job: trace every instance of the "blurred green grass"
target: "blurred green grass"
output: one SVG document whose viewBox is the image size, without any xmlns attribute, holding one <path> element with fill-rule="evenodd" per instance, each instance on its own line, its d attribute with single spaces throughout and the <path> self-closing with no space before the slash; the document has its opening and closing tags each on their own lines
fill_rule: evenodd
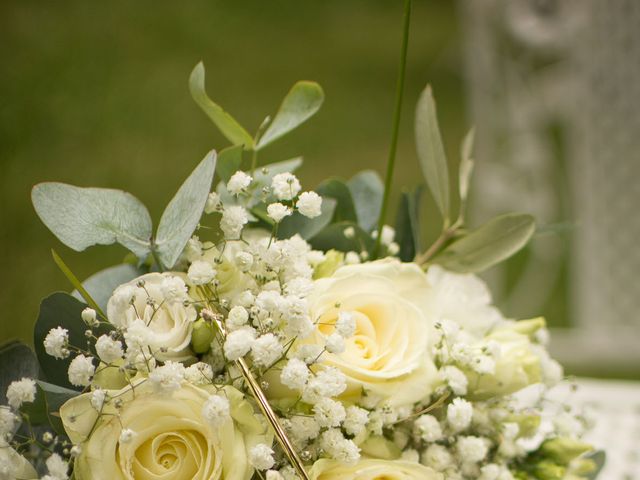
<svg viewBox="0 0 640 480">
<path fill-rule="evenodd" d="M 96 247 L 80 254 L 61 245 L 40 222 L 29 203 L 31 185 L 50 179 L 79 185 L 119 188 L 132 192 L 146 204 L 156 219 L 183 179 L 210 148 L 222 148 L 227 144 L 190 98 L 186 83 L 191 69 L 201 59 L 206 63 L 208 92 L 252 132 L 266 115 L 274 113 L 282 97 L 297 79 L 317 80 L 326 90 L 326 103 L 316 118 L 266 152 L 262 160 L 278 160 L 301 154 L 307 159 L 300 176 L 309 188 L 330 175 L 348 177 L 362 168 L 372 168 L 382 173 L 387 153 L 401 30 L 402 3 L 382 0 L 327 0 L 320 2 L 240 0 L 194 0 L 190 2 L 115 1 L 109 2 L 4 0 L 0 20 L 0 212 L 0 263 L 3 272 L 0 288 L 0 342 L 14 337 L 29 341 L 40 299 L 52 291 L 71 289 L 50 258 L 50 249 L 55 247 L 80 278 L 120 261 L 126 252 L 121 247 Z M 422 88 L 430 81 L 435 91 L 449 157 L 456 160 L 458 144 L 466 129 L 461 71 L 460 38 L 453 1 L 414 1 L 405 101 L 394 191 L 417 184 L 420 177 L 414 151 L 412 129 L 413 107 Z M 437 222 L 435 210 L 427 210 L 424 216 Z"/>
</svg>

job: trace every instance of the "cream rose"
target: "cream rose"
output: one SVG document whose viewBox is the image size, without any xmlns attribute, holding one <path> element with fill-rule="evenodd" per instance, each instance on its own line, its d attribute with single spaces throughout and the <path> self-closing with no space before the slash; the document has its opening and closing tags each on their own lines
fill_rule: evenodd
<svg viewBox="0 0 640 480">
<path fill-rule="evenodd" d="M 179 361 L 188 359 L 192 356 L 189 346 L 193 324 L 197 317 L 197 313 L 194 307 L 190 305 L 185 306 L 184 302 L 189 300 L 184 282 L 180 276 L 167 273 L 149 273 L 120 286 L 115 290 L 107 305 L 107 314 L 109 321 L 117 327 L 128 328 L 138 319 L 142 320 L 147 327 L 145 331 L 145 342 L 152 350 L 155 357 L 161 360 L 170 360 Z"/>
<path fill-rule="evenodd" d="M 129 388 L 118 391 L 108 391 L 108 397 L 121 399 L 122 407 L 116 410 L 113 400 L 104 405 L 101 416 L 91 405 L 91 393 L 84 394 L 67 401 L 60 410 L 62 421 L 71 441 L 81 446 L 81 453 L 75 462 L 75 477 L 79 480 L 158 480 L 162 479 L 181 480 L 248 480 L 254 472 L 247 459 L 249 449 L 258 443 L 272 441 L 263 434 L 267 428 L 258 421 L 250 405 L 237 390 L 226 386 L 223 393 L 230 401 L 231 418 L 216 428 L 203 418 L 203 406 L 211 394 L 217 393 L 214 386 L 198 387 L 186 383 L 170 396 L 159 395 L 146 380 L 135 385 L 135 393 Z M 129 429 L 133 432 L 127 443 L 120 440 L 124 429 Z"/>
<path fill-rule="evenodd" d="M 344 397 L 356 400 L 364 391 L 375 395 L 393 405 L 406 405 L 422 400 L 431 393 L 436 377 L 436 369 L 430 355 L 430 348 L 433 335 L 433 324 L 425 302 L 429 288 L 426 276 L 417 265 L 387 259 L 363 264 L 341 267 L 330 277 L 317 280 L 309 299 L 310 315 L 318 326 L 311 341 L 324 345 L 324 339 L 336 330 L 334 326 L 340 311 L 352 312 L 356 327 L 355 335 L 346 339 L 345 352 L 338 354 L 324 353 L 322 364 L 338 368 L 346 376 L 348 386 Z"/>
<path fill-rule="evenodd" d="M 399 460 L 390 460 L 364 459 L 353 465 L 349 465 L 336 461 L 323 459 L 315 462 L 310 472 L 310 476 L 312 480 L 444 480 L 443 475 L 433 470 L 418 463 Z"/>
</svg>

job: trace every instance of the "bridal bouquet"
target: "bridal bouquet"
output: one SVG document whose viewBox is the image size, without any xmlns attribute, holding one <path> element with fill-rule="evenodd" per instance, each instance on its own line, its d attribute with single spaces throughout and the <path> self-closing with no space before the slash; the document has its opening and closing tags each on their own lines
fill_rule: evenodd
<svg viewBox="0 0 640 480">
<path fill-rule="evenodd" d="M 208 153 L 170 201 L 155 230 L 146 207 L 129 192 L 45 182 L 34 187 L 32 198 L 37 214 L 62 243 L 79 252 L 92 245 L 119 243 L 131 252 L 123 262 L 80 282 L 55 251 L 52 257 L 76 289 L 71 294 L 56 292 L 43 300 L 34 331 L 34 350 L 15 342 L 1 349 L 2 389 L 7 404 L 0 407 L 0 479 L 95 480 L 134 479 L 315 479 L 422 479 L 539 480 L 595 478 L 602 455 L 580 440 L 588 419 L 569 405 L 557 405 L 550 417 L 546 392 L 564 376 L 545 348 L 548 334 L 543 318 L 508 320 L 494 307 L 486 285 L 475 274 L 521 250 L 535 231 L 534 219 L 524 214 L 505 214 L 477 228 L 467 227 L 465 208 L 472 165 L 472 132 L 463 142 L 457 193 L 460 207 L 452 217 L 448 170 L 430 88 L 423 92 L 416 111 L 417 150 L 428 188 L 442 216 L 442 233 L 429 248 L 422 247 L 419 208 L 422 187 L 402 194 L 393 228 L 386 223 L 394 144 L 385 183 L 372 171 L 363 171 L 347 181 L 333 177 L 306 191 L 294 174 L 302 159 L 268 162 L 260 156 L 264 147 L 281 138 L 314 114 L 324 100 L 321 88 L 313 82 L 295 83 L 272 120 L 267 118 L 253 136 L 205 94 L 204 67 L 200 63 L 191 74 L 190 87 L 195 100 L 233 146 Z"/>
</svg>

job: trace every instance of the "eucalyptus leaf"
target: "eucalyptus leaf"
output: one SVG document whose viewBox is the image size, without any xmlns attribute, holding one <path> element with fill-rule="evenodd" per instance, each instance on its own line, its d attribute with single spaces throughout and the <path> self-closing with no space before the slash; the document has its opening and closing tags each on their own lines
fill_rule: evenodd
<svg viewBox="0 0 640 480">
<path fill-rule="evenodd" d="M 233 174 L 241 168 L 242 160 L 242 153 L 243 149 L 241 145 L 228 147 L 219 152 L 217 160 L 216 172 L 221 181 L 227 182 Z"/>
<path fill-rule="evenodd" d="M 343 252 L 355 251 L 359 253 L 362 251 L 372 252 L 374 245 L 374 241 L 371 236 L 356 224 L 352 222 L 340 222 L 329 225 L 310 240 L 310 243 L 314 249 L 325 251 L 333 249 Z M 354 235 L 349 238 L 344 233 L 347 228 L 353 229 Z"/>
<path fill-rule="evenodd" d="M 358 220 L 358 224 L 365 232 L 370 232 L 377 224 L 382 205 L 384 191 L 384 187 L 382 181 L 376 172 L 369 170 L 365 170 L 356 174 L 347 182 L 354 204 Z"/>
<path fill-rule="evenodd" d="M 211 100 L 206 93 L 205 82 L 205 68 L 202 62 L 199 62 L 191 73 L 189 81 L 189 86 L 192 97 L 228 140 L 234 145 L 243 145 L 245 149 L 252 149 L 254 145 L 253 138 L 235 119 L 220 106 Z"/>
<path fill-rule="evenodd" d="M 324 100 L 324 94 L 320 85 L 314 82 L 306 81 L 299 81 L 292 88 L 284 99 L 273 121 L 259 140 L 255 150 L 259 150 L 273 142 L 294 129 L 311 117 L 318 111 Z"/>
<path fill-rule="evenodd" d="M 321 213 L 318 217 L 312 218 L 308 218 L 296 212 L 282 220 L 278 228 L 278 238 L 284 239 L 299 234 L 303 239 L 307 240 L 312 238 L 326 227 L 331 222 L 337 203 L 333 198 L 324 198 L 322 202 Z"/>
<path fill-rule="evenodd" d="M 7 405 L 6 390 L 10 383 L 24 377 L 33 378 L 37 378 L 39 373 L 38 364 L 36 357 L 32 350 L 26 345 L 17 341 L 11 341 L 0 346 L 0 405 Z"/>
<path fill-rule="evenodd" d="M 420 186 L 410 192 L 404 191 L 401 194 L 401 198 L 396 219 L 396 236 L 395 240 L 398 244 L 400 248 L 399 255 L 400 259 L 407 262 L 412 261 L 417 253 L 421 250 L 419 214 L 420 200 L 424 187 Z"/>
<path fill-rule="evenodd" d="M 511 213 L 495 217 L 480 227 L 452 243 L 433 259 L 433 263 L 437 263 L 450 270 L 457 272 L 469 272 L 473 273 L 482 271 L 508 258 L 525 246 L 535 231 L 535 224 L 534 219 L 531 215 Z"/>
<path fill-rule="evenodd" d="M 210 191 L 216 163 L 216 152 L 212 150 L 204 158 L 182 185 L 167 207 L 162 215 L 154 244 L 159 258 L 162 263 L 166 268 L 170 268 L 174 265 L 185 246 L 195 230 L 200 220 Z"/>
<path fill-rule="evenodd" d="M 79 394 L 79 392 L 46 382 L 42 381 L 36 381 L 36 387 L 37 391 L 35 401 L 31 403 L 24 404 L 21 410 L 28 415 L 30 424 L 35 426 L 44 425 L 50 426 L 60 435 L 65 435 L 64 427 L 58 413 L 60 408 L 65 402 Z"/>
<path fill-rule="evenodd" d="M 144 271 L 130 264 L 122 264 L 113 266 L 98 272 L 86 279 L 82 284 L 85 289 L 101 309 L 104 312 L 108 311 L 106 307 L 109 299 L 117 287 L 134 279 L 144 274 Z M 78 290 L 74 290 L 71 295 L 81 301 L 83 301 L 83 297 Z"/>
<path fill-rule="evenodd" d="M 420 97 L 417 105 L 415 121 L 415 131 L 417 151 L 421 167 L 428 186 L 441 213 L 446 222 L 450 218 L 449 205 L 449 177 L 447 161 L 437 119 L 435 102 L 433 98 L 431 87 L 427 85 Z"/>
<path fill-rule="evenodd" d="M 40 366 L 43 379 L 52 383 L 66 388 L 75 389 L 68 380 L 67 373 L 72 357 L 60 360 L 48 355 L 45 351 L 43 343 L 46 336 L 51 329 L 59 326 L 68 330 L 69 343 L 77 347 L 86 348 L 87 340 L 84 333 L 88 326 L 82 321 L 81 312 L 88 306 L 67 293 L 57 292 L 47 297 L 41 302 L 40 311 L 34 329 L 33 341 L 36 355 Z M 93 329 L 94 335 L 99 336 L 110 330 L 102 323 L 101 326 Z"/>
<path fill-rule="evenodd" d="M 315 191 L 324 198 L 332 198 L 336 200 L 337 204 L 333 221 L 338 222 L 348 221 L 349 222 L 357 222 L 357 216 L 353 200 L 348 185 L 343 181 L 339 179 L 328 179 L 315 188 Z"/>
<path fill-rule="evenodd" d="M 139 257 L 145 257 L 150 251 L 151 246 L 152 224 L 151 218 L 145 206 L 131 194 L 118 190 L 98 188 L 83 188 L 56 182 L 47 182 L 36 185 L 32 191 L 32 201 L 38 215 L 46 226 L 66 245 L 77 251 L 81 251 L 90 246 L 98 244 L 107 245 L 117 242 L 126 247 Z"/>
</svg>

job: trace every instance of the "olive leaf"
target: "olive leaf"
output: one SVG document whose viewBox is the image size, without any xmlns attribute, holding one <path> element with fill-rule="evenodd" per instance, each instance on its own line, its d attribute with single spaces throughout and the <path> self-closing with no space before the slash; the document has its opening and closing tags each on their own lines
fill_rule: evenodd
<svg viewBox="0 0 640 480">
<path fill-rule="evenodd" d="M 525 246 L 535 231 L 535 224 L 534 219 L 531 215 L 510 213 L 496 217 L 447 246 L 440 254 L 433 258 L 433 262 L 453 271 L 464 273 L 468 272 L 473 273 L 482 271 L 508 258 Z"/>
<path fill-rule="evenodd" d="M 459 168 L 459 192 L 461 204 L 465 204 L 468 196 L 470 181 L 474 166 L 474 162 L 472 155 L 475 134 L 475 130 L 473 127 L 466 135 L 463 140 L 461 147 L 461 160 Z"/>
<path fill-rule="evenodd" d="M 205 67 L 201 61 L 194 68 L 190 76 L 189 83 L 190 92 L 195 101 L 218 128 L 223 135 L 234 145 L 243 145 L 245 149 L 252 149 L 254 145 L 253 138 L 235 119 L 220 106 L 211 100 L 206 93 L 205 84 Z"/>
<path fill-rule="evenodd" d="M 426 86 L 420 97 L 417 106 L 415 118 L 415 132 L 417 151 L 421 168 L 427 184 L 443 218 L 448 222 L 450 216 L 449 181 L 448 165 L 439 128 L 438 123 L 435 103 L 430 85 Z"/>
<path fill-rule="evenodd" d="M 337 202 L 333 222 L 339 222 L 346 221 L 353 222 L 357 222 L 357 217 L 352 196 L 348 186 L 344 181 L 334 178 L 326 180 L 316 187 L 315 191 L 324 198 L 334 198 Z"/>
<path fill-rule="evenodd" d="M 31 195 L 34 207 L 39 217 L 61 242 L 77 251 L 82 251 L 90 246 L 98 244 L 107 245 L 117 242 L 126 247 L 139 257 L 145 257 L 151 249 L 152 222 L 148 210 L 137 198 L 130 194 L 119 190 L 99 188 L 83 188 L 56 182 L 46 182 L 35 185 Z"/>
<path fill-rule="evenodd" d="M 285 97 L 277 113 L 272 122 L 257 143 L 256 150 L 260 150 L 294 129 L 306 121 L 318 111 L 324 100 L 324 93 L 320 85 L 314 82 L 306 81 L 298 81 L 291 89 Z"/>
<path fill-rule="evenodd" d="M 216 164 L 216 152 L 212 150 L 205 157 L 185 181 L 163 212 L 158 228 L 154 244 L 154 248 L 160 260 L 165 267 L 172 268 L 197 226 L 202 215 L 210 191 Z"/>
<path fill-rule="evenodd" d="M 243 148 L 240 144 L 235 146 L 231 146 L 224 149 L 218 153 L 216 172 L 221 181 L 227 182 L 234 173 L 240 169 L 242 162 L 242 152 Z"/>
<path fill-rule="evenodd" d="M 412 261 L 417 253 L 421 251 L 421 238 L 419 209 L 421 195 L 424 188 L 421 184 L 412 191 L 405 191 L 401 192 L 401 198 L 396 219 L 396 241 L 400 247 L 399 256 L 402 261 Z"/>
<path fill-rule="evenodd" d="M 371 170 L 364 170 L 353 176 L 347 183 L 352 197 L 356 212 L 359 226 L 366 232 L 370 232 L 376 226 L 381 210 L 384 192 L 384 187 L 380 178 L 377 173 Z"/>
</svg>

